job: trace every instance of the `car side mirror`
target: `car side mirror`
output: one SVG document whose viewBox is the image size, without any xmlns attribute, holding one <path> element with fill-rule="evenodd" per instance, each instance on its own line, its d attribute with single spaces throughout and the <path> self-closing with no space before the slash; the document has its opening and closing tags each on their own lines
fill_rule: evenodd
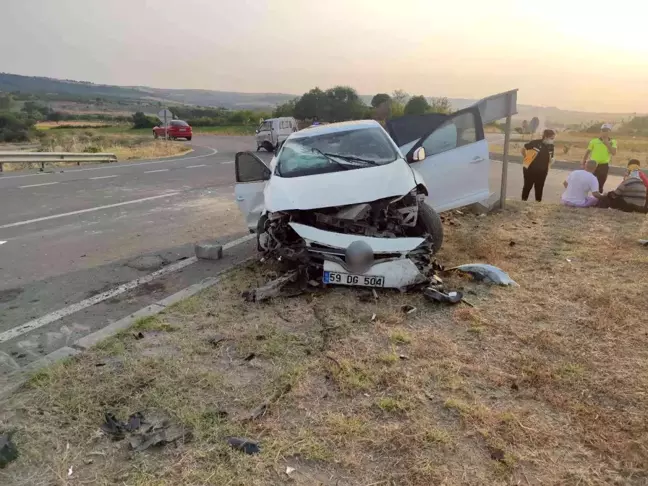
<svg viewBox="0 0 648 486">
<path fill-rule="evenodd" d="M 426 158 L 425 149 L 422 147 L 418 147 L 414 152 L 411 157 L 413 162 L 421 161 L 425 159 Z"/>
</svg>

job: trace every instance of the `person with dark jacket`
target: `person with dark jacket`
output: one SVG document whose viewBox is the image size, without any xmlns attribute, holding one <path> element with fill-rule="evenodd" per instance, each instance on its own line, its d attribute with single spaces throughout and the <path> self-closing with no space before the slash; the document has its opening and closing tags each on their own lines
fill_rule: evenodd
<svg viewBox="0 0 648 486">
<path fill-rule="evenodd" d="M 531 189 L 535 187 L 535 199 L 539 202 L 542 200 L 543 190 L 550 166 L 553 162 L 554 156 L 554 144 L 556 133 L 552 130 L 544 130 L 542 139 L 532 140 L 524 145 L 522 150 L 523 162 L 523 175 L 524 181 L 522 193 L 522 200 L 527 202 Z"/>
<path fill-rule="evenodd" d="M 598 207 L 617 209 L 626 212 L 648 213 L 646 176 L 640 171 L 640 164 L 638 160 L 634 159 L 628 163 L 628 172 L 621 184 L 614 190 L 607 193 L 597 204 Z"/>
</svg>

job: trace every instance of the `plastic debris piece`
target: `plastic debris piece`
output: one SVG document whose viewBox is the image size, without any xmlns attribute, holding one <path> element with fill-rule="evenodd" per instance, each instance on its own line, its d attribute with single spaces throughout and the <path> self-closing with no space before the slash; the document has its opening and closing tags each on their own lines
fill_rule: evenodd
<svg viewBox="0 0 648 486">
<path fill-rule="evenodd" d="M 291 475 L 295 470 L 295 468 L 293 468 L 288 466 L 287 468 L 286 466 L 286 473 L 287 475 Z"/>
<path fill-rule="evenodd" d="M 469 274 L 479 281 L 496 284 L 504 286 L 513 286 L 520 287 L 514 280 L 513 281 L 507 273 L 495 266 L 488 264 L 474 263 L 476 264 L 469 264 L 461 265 L 448 270 L 455 270 Z"/>
<path fill-rule="evenodd" d="M 648 246 L 648 239 L 641 239 L 640 238 L 639 243 L 644 246 Z"/>
<path fill-rule="evenodd" d="M 73 474 L 73 466 L 70 466 L 68 470 L 67 476 L 68 476 L 69 479 Z"/>
<path fill-rule="evenodd" d="M 6 433 L 4 434 L 0 434 L 0 469 L 4 468 L 11 462 L 17 458 L 19 454 L 16 446 L 11 440 L 13 433 Z"/>
<path fill-rule="evenodd" d="M 108 435 L 114 440 L 120 440 L 124 438 L 125 425 L 120 421 L 111 413 L 105 413 L 104 417 L 105 421 L 100 427 L 101 430 Z"/>
<path fill-rule="evenodd" d="M 371 320 L 372 322 L 376 320 L 376 314 L 374 314 L 376 313 L 372 314 Z"/>
<path fill-rule="evenodd" d="M 450 304 L 456 304 L 462 301 L 463 297 L 463 293 L 454 291 L 447 293 L 445 293 L 433 288 L 427 288 L 422 292 L 426 298 L 431 301 Z"/>
<path fill-rule="evenodd" d="M 128 420 L 128 422 L 125 426 L 125 429 L 129 431 L 133 431 L 139 429 L 142 424 L 144 418 L 142 413 L 140 412 L 135 412 L 137 413 L 131 415 Z"/>
<path fill-rule="evenodd" d="M 234 437 L 230 437 L 226 440 L 230 446 L 235 449 L 243 452 L 249 455 L 257 454 L 261 452 L 260 445 L 256 442 L 246 438 Z"/>
</svg>

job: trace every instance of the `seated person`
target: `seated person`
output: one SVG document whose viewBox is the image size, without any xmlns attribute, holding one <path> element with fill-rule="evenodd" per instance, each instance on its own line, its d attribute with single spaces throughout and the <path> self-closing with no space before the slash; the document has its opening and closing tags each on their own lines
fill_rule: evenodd
<svg viewBox="0 0 648 486">
<path fill-rule="evenodd" d="M 597 205 L 602 196 L 599 192 L 599 185 L 598 180 L 593 174 L 598 164 L 593 160 L 589 160 L 586 164 L 584 169 L 576 170 L 570 173 L 566 181 L 562 182 L 566 189 L 562 195 L 561 200 L 562 204 L 572 207 L 592 207 Z"/>
<path fill-rule="evenodd" d="M 628 172 L 626 176 L 619 186 L 614 190 L 607 193 L 599 202 L 598 206 L 618 209 L 625 212 L 635 212 L 646 213 L 648 210 L 646 203 L 647 191 L 647 186 L 640 176 L 645 174 L 642 174 L 639 168 L 639 161 L 632 159 L 628 165 Z"/>
</svg>

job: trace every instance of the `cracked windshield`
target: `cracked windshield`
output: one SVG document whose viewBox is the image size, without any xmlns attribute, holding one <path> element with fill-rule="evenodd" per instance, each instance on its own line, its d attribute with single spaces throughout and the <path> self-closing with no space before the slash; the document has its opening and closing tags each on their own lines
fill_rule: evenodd
<svg viewBox="0 0 648 486">
<path fill-rule="evenodd" d="M 381 128 L 368 128 L 363 129 L 329 133 L 320 136 L 292 138 L 286 142 L 279 156 L 277 171 L 281 177 L 296 177 L 338 171 L 355 169 L 388 164 L 396 159 L 397 153 Z"/>
</svg>

